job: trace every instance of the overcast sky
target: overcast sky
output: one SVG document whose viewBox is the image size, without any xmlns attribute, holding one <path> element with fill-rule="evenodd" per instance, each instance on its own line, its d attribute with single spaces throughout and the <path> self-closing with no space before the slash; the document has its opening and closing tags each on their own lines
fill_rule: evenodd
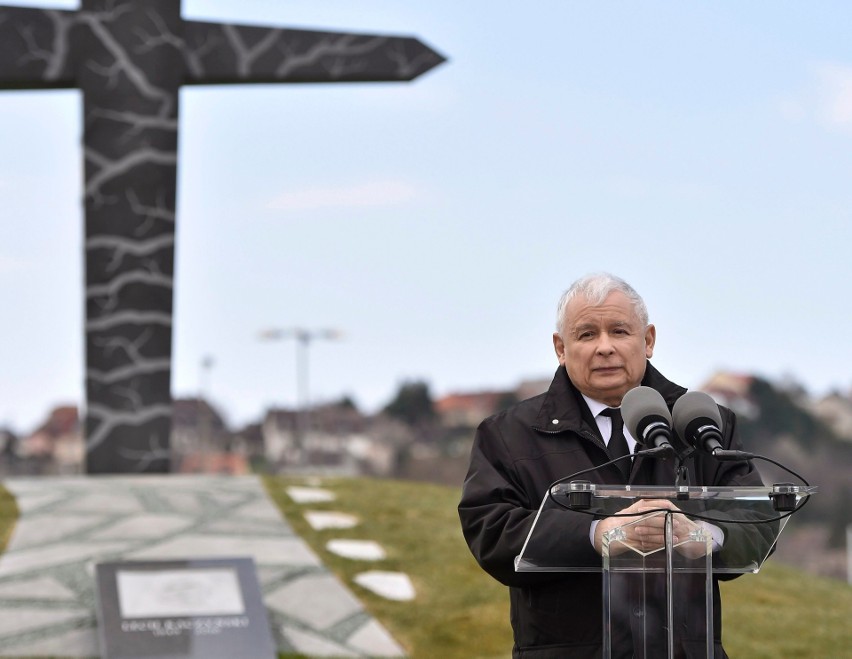
<svg viewBox="0 0 852 659">
<path fill-rule="evenodd" d="M 852 257 L 852 3 L 783 1 L 601 3 L 548 0 L 524 3 L 477 0 L 383 1 L 183 0 L 184 17 L 241 23 L 418 36 L 450 60 L 412 83 L 224 86 L 186 89 L 181 93 L 173 380 L 174 396 L 209 395 L 234 426 L 259 418 L 266 408 L 297 403 L 295 343 L 259 341 L 259 331 L 271 327 L 338 328 L 344 338 L 311 344 L 309 394 L 314 402 L 350 395 L 367 412 L 386 403 L 405 379 L 426 379 L 434 394 L 514 386 L 522 379 L 550 377 L 557 364 L 551 342 L 557 297 L 576 277 L 602 269 L 624 276 L 644 295 L 659 336 L 654 362 L 669 378 L 694 389 L 720 368 L 800 381 L 814 395 L 852 386 Z M 83 403 L 83 318 L 81 96 L 75 91 L 27 92 L 0 92 L 0 307 L 3 317 L 0 347 L 0 425 L 30 431 L 55 403 Z M 74 9 L 76 2 L 6 2 Z"/>
</svg>

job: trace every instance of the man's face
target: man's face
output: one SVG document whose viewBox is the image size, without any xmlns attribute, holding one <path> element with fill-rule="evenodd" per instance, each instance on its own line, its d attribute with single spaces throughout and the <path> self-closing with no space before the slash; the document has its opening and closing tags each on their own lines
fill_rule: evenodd
<svg viewBox="0 0 852 659">
<path fill-rule="evenodd" d="M 622 292 L 613 292 L 599 306 L 592 306 L 585 297 L 575 297 L 566 307 L 562 336 L 555 332 L 553 336 L 554 345 L 560 364 L 566 367 L 571 382 L 586 396 L 612 406 L 619 406 L 625 393 L 640 384 L 645 372 L 646 359 L 652 357 L 655 340 L 655 329 L 653 325 L 643 326 L 637 316 L 629 299 Z"/>
</svg>

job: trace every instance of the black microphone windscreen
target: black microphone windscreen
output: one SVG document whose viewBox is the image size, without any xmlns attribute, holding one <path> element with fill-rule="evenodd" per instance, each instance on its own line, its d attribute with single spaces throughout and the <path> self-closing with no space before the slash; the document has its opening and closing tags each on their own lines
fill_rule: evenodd
<svg viewBox="0 0 852 659">
<path fill-rule="evenodd" d="M 641 422 L 649 417 L 662 417 L 667 423 L 671 424 L 671 416 L 665 401 L 660 393 L 654 389 L 646 386 L 639 386 L 627 392 L 623 398 L 621 408 L 623 420 L 632 437 L 640 441 L 641 437 L 639 426 Z"/>
<path fill-rule="evenodd" d="M 673 407 L 672 415 L 675 432 L 682 438 L 686 438 L 688 434 L 687 428 L 692 421 L 699 418 L 710 419 L 720 430 L 722 426 L 722 418 L 717 404 L 710 395 L 700 391 L 690 391 L 679 398 Z"/>
</svg>

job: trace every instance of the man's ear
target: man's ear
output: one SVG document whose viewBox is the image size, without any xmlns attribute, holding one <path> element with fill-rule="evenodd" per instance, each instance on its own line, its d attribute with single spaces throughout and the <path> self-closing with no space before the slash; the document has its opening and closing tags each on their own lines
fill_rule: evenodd
<svg viewBox="0 0 852 659">
<path fill-rule="evenodd" d="M 556 354 L 560 365 L 565 366 L 565 344 L 562 338 L 558 332 L 553 332 L 553 343 Z"/>
<path fill-rule="evenodd" d="M 645 333 L 645 350 L 646 358 L 650 359 L 652 357 L 656 339 L 656 329 L 653 324 L 649 324 L 646 328 Z"/>
</svg>

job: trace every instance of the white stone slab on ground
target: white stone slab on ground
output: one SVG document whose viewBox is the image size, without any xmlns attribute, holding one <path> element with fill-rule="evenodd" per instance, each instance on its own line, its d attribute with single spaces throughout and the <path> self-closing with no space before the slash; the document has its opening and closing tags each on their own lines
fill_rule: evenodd
<svg viewBox="0 0 852 659">
<path fill-rule="evenodd" d="M 354 581 L 359 585 L 387 599 L 402 601 L 409 601 L 414 599 L 416 595 L 414 587 L 409 577 L 405 573 L 382 571 L 368 571 L 355 576 Z"/>
<path fill-rule="evenodd" d="M 357 540 L 336 539 L 326 542 L 326 548 L 331 552 L 342 557 L 357 560 L 376 561 L 386 559 L 386 553 L 382 546 L 374 541 L 368 540 Z"/>
<path fill-rule="evenodd" d="M 359 520 L 356 516 L 345 513 L 329 511 L 306 511 L 304 514 L 305 519 L 314 530 L 335 529 L 346 529 L 353 528 L 359 524 Z"/>
<path fill-rule="evenodd" d="M 294 502 L 299 504 L 328 502 L 336 500 L 336 495 L 327 489 L 308 487 L 293 486 L 286 488 L 286 493 Z"/>
</svg>

